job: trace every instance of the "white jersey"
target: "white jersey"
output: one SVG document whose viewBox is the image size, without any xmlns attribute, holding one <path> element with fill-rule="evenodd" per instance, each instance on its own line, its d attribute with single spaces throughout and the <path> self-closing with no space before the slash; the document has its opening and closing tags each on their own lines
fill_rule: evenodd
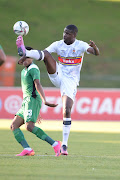
<svg viewBox="0 0 120 180">
<path fill-rule="evenodd" d="M 59 66 L 60 67 L 63 74 L 63 76 L 74 79 L 75 83 L 76 81 L 77 85 L 79 85 L 80 77 L 80 72 L 82 65 L 84 54 L 85 52 L 88 53 L 87 50 L 90 46 L 89 47 L 88 43 L 81 41 L 76 39 L 74 43 L 69 45 L 68 45 L 62 40 L 54 42 L 48 47 L 45 49 L 50 53 L 57 53 L 58 56 Z"/>
</svg>

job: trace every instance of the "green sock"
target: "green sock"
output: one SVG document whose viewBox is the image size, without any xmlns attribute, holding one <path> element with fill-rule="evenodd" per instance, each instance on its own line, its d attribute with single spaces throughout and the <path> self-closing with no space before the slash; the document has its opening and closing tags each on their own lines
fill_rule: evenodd
<svg viewBox="0 0 120 180">
<path fill-rule="evenodd" d="M 35 126 L 32 131 L 33 135 L 34 134 L 39 138 L 47 142 L 51 145 L 55 142 L 55 141 L 48 136 L 43 130 Z"/>
<path fill-rule="evenodd" d="M 30 146 L 28 144 L 24 137 L 24 135 L 20 129 L 18 128 L 19 129 L 15 129 L 13 132 L 14 136 L 17 141 L 17 142 L 21 144 L 23 148 L 26 148 Z"/>
</svg>

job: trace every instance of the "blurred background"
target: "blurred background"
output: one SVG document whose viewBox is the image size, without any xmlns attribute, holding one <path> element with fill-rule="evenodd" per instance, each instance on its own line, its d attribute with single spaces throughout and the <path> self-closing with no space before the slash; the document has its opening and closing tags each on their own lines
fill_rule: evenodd
<svg viewBox="0 0 120 180">
<path fill-rule="evenodd" d="M 30 30 L 27 36 L 24 37 L 25 45 L 34 47 L 33 48 L 42 50 L 48 46 L 54 41 L 62 39 L 63 29 L 69 24 L 75 24 L 79 30 L 78 34 L 77 39 L 82 40 L 89 43 L 89 40 L 93 40 L 100 49 L 100 56 L 96 57 L 97 56 L 89 55 L 85 54 L 83 66 L 81 72 L 81 76 L 80 87 L 90 87 L 97 88 L 101 87 L 108 88 L 120 88 L 120 45 L 120 2 L 115 0 L 111 1 L 87 0 L 38 0 L 26 0 L 22 1 L 10 0 L 0 0 L 0 43 L 5 51 L 6 55 L 10 56 L 7 64 L 0 67 L 0 86 L 5 86 L 5 81 L 11 76 L 12 86 L 20 86 L 20 72 L 24 68 L 16 63 L 19 58 L 17 51 L 16 45 L 15 43 L 17 36 L 13 31 L 13 26 L 15 22 L 21 20 L 25 21 L 29 24 Z M 34 62 L 38 65 L 41 71 L 41 82 L 44 88 L 45 87 L 53 86 L 49 79 L 43 62 Z M 12 66 L 11 70 L 9 70 L 10 66 L 11 62 Z M 57 56 L 53 55 L 55 58 L 57 61 Z"/>
<path fill-rule="evenodd" d="M 7 56 L 7 62 L 0 67 L 0 143 L 0 174 L 1 180 L 38 179 L 47 179 L 51 180 L 58 179 L 77 179 L 88 180 L 92 179 L 113 180 L 120 180 L 120 94 L 120 0 L 33 0 L 0 0 L 0 42 Z M 100 50 L 100 56 L 86 55 L 85 53 L 83 65 L 81 72 L 81 79 L 78 91 L 72 112 L 72 122 L 69 145 L 69 158 L 63 157 L 55 160 L 52 154 L 52 148 L 48 151 L 48 146 L 36 139 L 29 133 L 24 132 L 32 148 L 35 148 L 36 156 L 33 158 L 16 158 L 15 155 L 20 150 L 12 136 L 10 130 L 6 131 L 10 126 L 11 122 L 15 114 L 21 106 L 22 100 L 22 96 L 20 80 L 20 73 L 23 67 L 17 64 L 19 57 L 17 53 L 16 42 L 17 35 L 13 31 L 13 25 L 20 20 L 26 21 L 29 24 L 30 30 L 27 36 L 24 37 L 25 45 L 42 50 L 48 46 L 53 42 L 62 39 L 64 28 L 70 24 L 75 24 L 79 30 L 77 39 L 88 42 L 93 39 Z M 49 92 L 49 88 L 44 88 L 48 100 L 55 102 L 59 106 L 51 109 L 43 105 L 40 112 L 43 120 L 39 127 L 49 133 L 51 137 L 56 137 L 61 140 L 61 136 L 62 126 L 62 104 L 60 96 L 60 92 L 56 88 Z M 41 73 L 41 84 L 45 87 L 53 87 L 48 77 L 44 62 L 34 62 L 39 66 Z M 16 88 L 9 88 L 5 86 L 10 86 Z M 119 88 L 113 91 L 111 88 Z M 109 88 L 111 89 L 100 89 L 98 88 Z M 58 57 L 54 54 L 55 60 Z M 97 88 L 92 90 L 88 88 Z M 47 120 L 55 120 L 53 121 L 45 121 Z"/>
</svg>

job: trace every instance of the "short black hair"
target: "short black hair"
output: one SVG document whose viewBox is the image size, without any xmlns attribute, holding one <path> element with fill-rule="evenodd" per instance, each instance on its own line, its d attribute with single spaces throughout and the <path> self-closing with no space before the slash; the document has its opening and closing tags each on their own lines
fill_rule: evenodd
<svg viewBox="0 0 120 180">
<path fill-rule="evenodd" d="M 32 50 L 34 48 L 27 46 L 24 47 L 28 50 Z"/>
<path fill-rule="evenodd" d="M 78 29 L 75 25 L 71 24 L 72 25 L 68 25 L 65 27 L 74 33 L 78 33 Z"/>
</svg>

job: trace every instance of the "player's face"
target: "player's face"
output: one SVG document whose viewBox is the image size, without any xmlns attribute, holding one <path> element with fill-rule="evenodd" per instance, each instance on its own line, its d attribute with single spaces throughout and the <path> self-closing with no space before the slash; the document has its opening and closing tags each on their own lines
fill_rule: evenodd
<svg viewBox="0 0 120 180">
<path fill-rule="evenodd" d="M 68 45 L 72 44 L 75 40 L 76 36 L 77 35 L 70 30 L 66 28 L 65 27 L 63 34 L 63 38 L 64 42 Z"/>
<path fill-rule="evenodd" d="M 33 61 L 33 59 L 29 58 L 25 58 L 27 59 L 23 62 L 23 66 L 28 67 Z"/>
</svg>

